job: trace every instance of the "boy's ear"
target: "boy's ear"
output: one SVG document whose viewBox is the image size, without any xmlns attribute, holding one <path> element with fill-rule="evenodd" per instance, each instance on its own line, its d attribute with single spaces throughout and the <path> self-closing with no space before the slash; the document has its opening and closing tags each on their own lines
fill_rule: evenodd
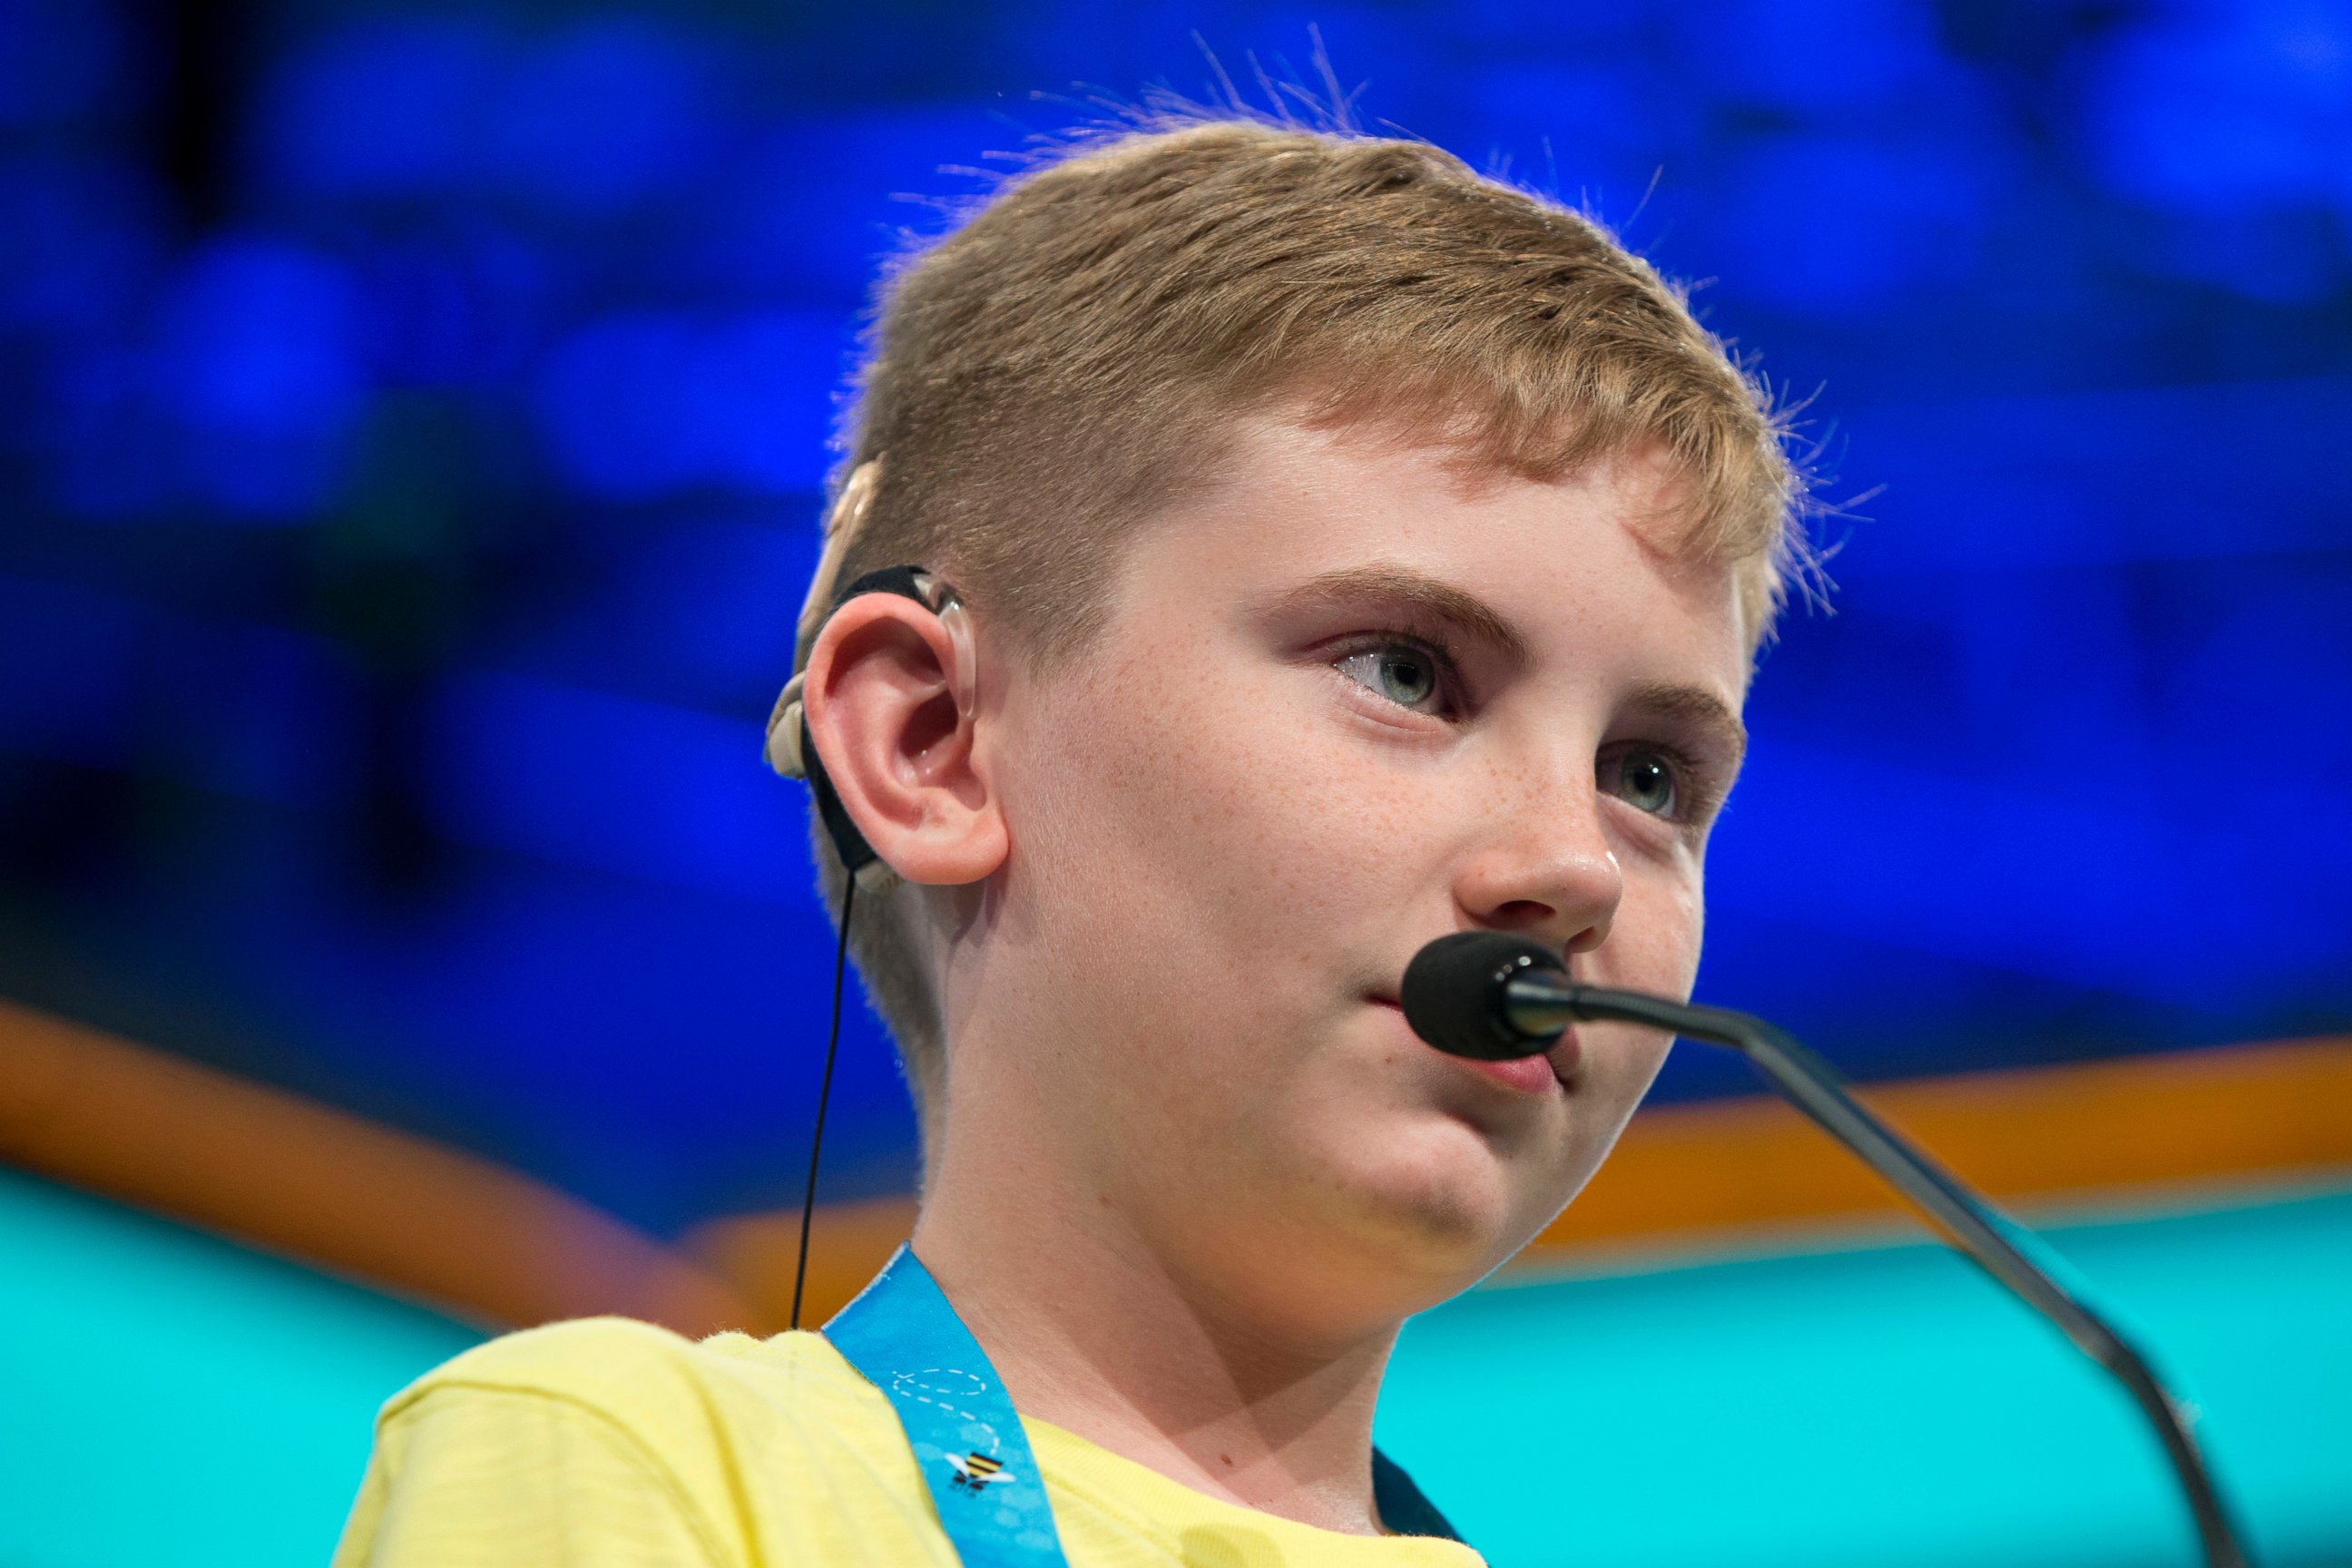
<svg viewBox="0 0 2352 1568">
<path fill-rule="evenodd" d="M 971 639 L 919 603 L 895 594 L 871 593 L 851 597 L 831 615 L 810 650 L 802 695 L 809 734 L 841 804 L 881 859 L 905 881 L 931 885 L 970 884 L 991 875 L 1003 861 L 1009 840 L 998 804 L 973 762 L 977 680 Z"/>
</svg>

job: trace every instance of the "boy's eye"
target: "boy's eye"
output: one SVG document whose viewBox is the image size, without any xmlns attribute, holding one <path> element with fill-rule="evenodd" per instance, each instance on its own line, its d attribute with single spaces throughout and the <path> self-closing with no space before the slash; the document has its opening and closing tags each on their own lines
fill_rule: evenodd
<svg viewBox="0 0 2352 1568">
<path fill-rule="evenodd" d="M 1408 645 L 1387 644 L 1347 655 L 1337 661 L 1334 667 L 1343 674 L 1395 704 L 1417 710 L 1433 712 L 1442 694 L 1442 682 L 1435 659 L 1429 654 Z"/>
<path fill-rule="evenodd" d="M 1675 766 L 1670 758 L 1655 751 L 1633 750 L 1602 761 L 1600 786 L 1616 794 L 1641 811 L 1663 817 L 1675 816 L 1679 804 Z"/>
</svg>

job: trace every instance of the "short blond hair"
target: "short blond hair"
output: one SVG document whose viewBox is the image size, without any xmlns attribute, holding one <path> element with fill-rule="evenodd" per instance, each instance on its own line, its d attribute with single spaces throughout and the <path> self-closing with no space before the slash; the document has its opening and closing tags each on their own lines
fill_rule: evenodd
<svg viewBox="0 0 2352 1568">
<path fill-rule="evenodd" d="M 836 558 L 835 583 L 890 564 L 923 564 L 949 579 L 996 637 L 1033 662 L 1066 657 L 1100 626 L 1127 532 L 1191 489 L 1212 481 L 1237 416 L 1280 402 L 1316 424 L 1401 419 L 1467 464 L 1533 478 L 1557 478 L 1641 446 L 1662 447 L 1684 479 L 1679 546 L 1732 563 L 1750 644 L 1766 638 L 1804 548 L 1794 517 L 1801 489 L 1767 395 L 1690 312 L 1684 294 L 1592 219 L 1473 170 L 1423 143 L 1224 118 L 1192 117 L 1147 125 L 1062 151 L 1011 180 L 942 240 L 908 258 L 886 279 L 841 469 L 876 481 Z M 940 1104 L 945 1068 L 940 1003 L 908 894 L 901 889 L 861 910 L 851 944 L 869 994 L 897 1039 L 919 1110 Z M 845 878 L 827 841 L 813 832 L 826 901 L 838 911 Z"/>
</svg>

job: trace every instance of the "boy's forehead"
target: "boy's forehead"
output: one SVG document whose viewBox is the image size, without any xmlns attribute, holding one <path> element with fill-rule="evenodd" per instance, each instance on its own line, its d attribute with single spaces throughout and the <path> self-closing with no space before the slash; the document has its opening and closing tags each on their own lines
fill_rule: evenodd
<svg viewBox="0 0 2352 1568">
<path fill-rule="evenodd" d="M 1307 512 L 1297 521 L 1329 524 L 1360 518 L 1370 504 L 1376 514 L 1414 506 L 1433 522 L 1458 510 L 1476 512 L 1508 496 L 1573 490 L 1593 493 L 1654 549 L 1670 557 L 1708 557 L 1692 538 L 1688 521 L 1698 505 L 1699 482 L 1656 440 L 1602 451 L 1573 470 L 1536 473 L 1505 463 L 1440 417 L 1418 416 L 1408 406 L 1315 419 L 1296 407 L 1278 407 L 1234 418 L 1199 486 L 1179 500 L 1176 510 L 1244 505 L 1270 491 L 1307 499 L 1324 497 L 1346 503 L 1345 512 Z"/>
<path fill-rule="evenodd" d="M 1294 563 L 1320 572 L 1350 556 L 1414 553 L 1508 553 L 1570 560 L 1591 552 L 1591 534 L 1547 525 L 1568 511 L 1603 516 L 1626 532 L 1636 550 L 1661 574 L 1696 585 L 1721 584 L 1729 564 L 1692 539 L 1688 526 L 1696 484 L 1659 443 L 1602 454 L 1575 472 L 1539 476 L 1513 471 L 1452 440 L 1442 427 L 1396 416 L 1326 424 L 1279 412 L 1237 419 L 1203 481 L 1166 510 L 1161 521 L 1177 528 L 1237 528 L 1256 542 L 1269 575 Z"/>
</svg>

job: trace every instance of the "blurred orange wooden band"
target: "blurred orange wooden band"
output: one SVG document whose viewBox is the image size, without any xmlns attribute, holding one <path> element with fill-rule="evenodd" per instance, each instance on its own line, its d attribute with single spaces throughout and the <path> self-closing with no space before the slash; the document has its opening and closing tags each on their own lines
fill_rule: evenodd
<svg viewBox="0 0 2352 1568">
<path fill-rule="evenodd" d="M 0 1160 L 498 1328 L 607 1311 L 645 1318 L 688 1333 L 781 1329 L 789 1302 L 798 1209 L 712 1219 L 669 1245 L 545 1184 L 478 1156 L 11 1003 L 0 1002 Z M 2066 1202 L 2165 1205 L 2250 1181 L 2352 1179 L 2352 1037 L 2141 1056 L 1877 1086 L 1862 1097 L 1986 1193 L 2030 1206 Z M 1584 1194 L 1520 1257 L 1518 1268 L 1569 1265 L 1614 1251 L 1786 1244 L 1791 1232 L 1901 1224 L 1901 1207 L 1867 1171 L 1777 1099 L 1757 1098 L 1643 1110 Z M 827 1205 L 815 1218 L 806 1321 L 822 1322 L 870 1277 L 913 1226 L 911 1196 Z"/>
</svg>

